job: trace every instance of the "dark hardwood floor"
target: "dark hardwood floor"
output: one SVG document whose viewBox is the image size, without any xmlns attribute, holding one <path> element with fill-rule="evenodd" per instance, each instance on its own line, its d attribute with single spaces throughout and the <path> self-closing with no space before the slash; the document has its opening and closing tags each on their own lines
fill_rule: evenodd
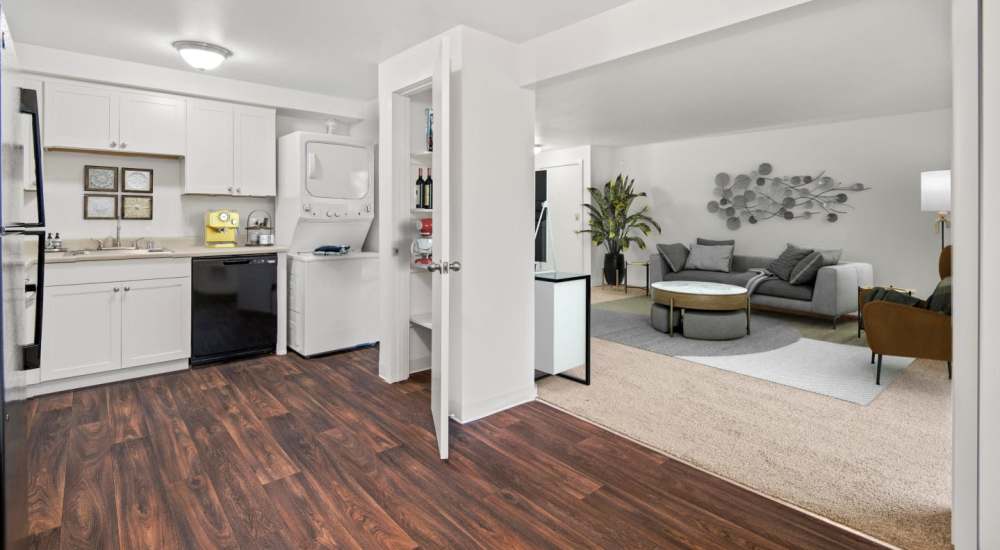
<svg viewBox="0 0 1000 550">
<path fill-rule="evenodd" d="M 430 418 L 428 377 L 389 386 L 377 377 L 376 350 L 369 349 L 309 361 L 293 355 L 251 360 L 37 398 L 29 403 L 30 502 L 29 527 L 35 548 L 365 548 L 876 548 L 864 539 L 691 468 L 547 406 L 534 402 L 464 426 L 453 423 L 451 459 L 438 461 Z"/>
</svg>

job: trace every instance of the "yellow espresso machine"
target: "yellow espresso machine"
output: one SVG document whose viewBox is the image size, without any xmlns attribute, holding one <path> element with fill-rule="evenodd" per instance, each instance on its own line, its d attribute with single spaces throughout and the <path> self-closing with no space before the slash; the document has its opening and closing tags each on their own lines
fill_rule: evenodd
<svg viewBox="0 0 1000 550">
<path fill-rule="evenodd" d="M 237 246 L 237 229 L 239 226 L 239 212 L 222 209 L 206 212 L 205 217 L 205 246 L 210 247 L 218 247 L 220 248 Z"/>
</svg>

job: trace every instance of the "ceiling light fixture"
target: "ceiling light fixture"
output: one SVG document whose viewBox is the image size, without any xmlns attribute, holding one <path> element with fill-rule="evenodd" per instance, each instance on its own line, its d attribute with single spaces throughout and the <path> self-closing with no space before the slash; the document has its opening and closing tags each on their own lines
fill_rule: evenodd
<svg viewBox="0 0 1000 550">
<path fill-rule="evenodd" d="M 232 51 L 220 46 L 200 41 L 188 41 L 177 41 L 172 44 L 187 64 L 200 71 L 206 71 L 215 69 L 226 59 L 232 55 Z"/>
</svg>

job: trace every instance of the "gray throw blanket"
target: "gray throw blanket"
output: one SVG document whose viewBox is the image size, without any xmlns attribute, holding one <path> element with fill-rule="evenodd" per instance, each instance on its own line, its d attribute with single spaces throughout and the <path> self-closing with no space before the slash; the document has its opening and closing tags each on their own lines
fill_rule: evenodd
<svg viewBox="0 0 1000 550">
<path fill-rule="evenodd" d="M 756 274 L 748 281 L 746 285 L 748 296 L 752 296 L 760 284 L 770 279 L 778 278 L 777 276 L 764 268 L 752 268 L 748 270 Z"/>
</svg>

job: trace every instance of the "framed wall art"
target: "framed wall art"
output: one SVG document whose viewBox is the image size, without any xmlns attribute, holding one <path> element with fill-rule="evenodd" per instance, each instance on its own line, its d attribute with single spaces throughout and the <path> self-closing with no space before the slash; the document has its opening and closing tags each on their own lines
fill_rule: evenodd
<svg viewBox="0 0 1000 550">
<path fill-rule="evenodd" d="M 118 192 L 118 169 L 114 167 L 86 165 L 84 168 L 84 190 L 92 192 Z"/>
<path fill-rule="evenodd" d="M 149 220 L 153 219 L 153 196 L 122 195 L 121 212 L 121 219 L 132 220 Z"/>
<path fill-rule="evenodd" d="M 131 193 L 153 193 L 153 169 L 123 168 L 122 169 L 122 192 Z"/>
<path fill-rule="evenodd" d="M 117 196 L 113 195 L 104 195 L 84 194 L 84 219 L 89 220 L 102 220 L 117 219 Z"/>
</svg>

